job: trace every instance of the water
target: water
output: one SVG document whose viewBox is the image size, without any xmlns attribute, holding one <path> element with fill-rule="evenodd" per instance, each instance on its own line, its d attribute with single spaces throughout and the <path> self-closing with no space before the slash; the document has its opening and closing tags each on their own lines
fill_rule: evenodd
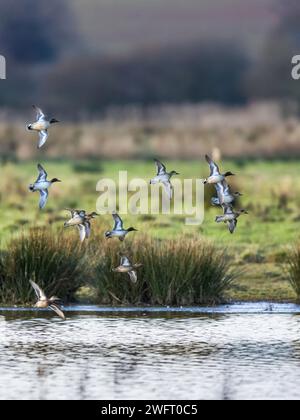
<svg viewBox="0 0 300 420">
<path fill-rule="evenodd" d="M 101 308 L 69 308 L 66 323 L 47 312 L 8 310 L 0 310 L 0 399 L 300 399 L 300 315 L 300 308 L 293 305 L 276 305 L 262 304 L 221 307 L 212 310 L 207 308 L 160 312 L 153 309 L 117 312 Z"/>
</svg>

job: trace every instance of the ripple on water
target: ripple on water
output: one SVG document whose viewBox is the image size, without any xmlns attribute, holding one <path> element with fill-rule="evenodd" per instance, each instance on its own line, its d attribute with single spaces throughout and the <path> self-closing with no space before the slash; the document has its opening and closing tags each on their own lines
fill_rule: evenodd
<svg viewBox="0 0 300 420">
<path fill-rule="evenodd" d="M 288 314 L 258 314 L 202 315 L 184 318 L 102 316 L 92 315 L 74 315 L 65 323 L 56 318 L 36 314 L 38 318 L 16 318 L 0 317 L 0 399 L 18 398 L 43 399 L 137 399 L 163 398 L 193 399 L 300 398 L 300 343 L 299 336 L 300 316 Z"/>
</svg>

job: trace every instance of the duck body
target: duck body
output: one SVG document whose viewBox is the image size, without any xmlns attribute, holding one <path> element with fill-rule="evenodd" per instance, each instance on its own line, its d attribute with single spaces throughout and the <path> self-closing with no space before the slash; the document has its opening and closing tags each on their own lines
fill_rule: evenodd
<svg viewBox="0 0 300 420">
<path fill-rule="evenodd" d="M 38 132 L 43 130 L 47 130 L 50 126 L 50 121 L 42 120 L 35 122 L 30 124 L 27 126 L 28 130 L 38 131 Z"/>
<path fill-rule="evenodd" d="M 71 212 L 71 219 L 64 223 L 64 227 L 78 226 L 84 222 L 86 216 L 86 212 L 83 210 L 81 210 L 65 209 Z"/>
</svg>

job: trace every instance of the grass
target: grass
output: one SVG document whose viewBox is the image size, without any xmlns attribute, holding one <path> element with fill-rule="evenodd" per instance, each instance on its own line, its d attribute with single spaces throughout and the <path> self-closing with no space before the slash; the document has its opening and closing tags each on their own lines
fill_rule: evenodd
<svg viewBox="0 0 300 420">
<path fill-rule="evenodd" d="M 131 283 L 127 274 L 112 273 L 112 267 L 119 265 L 119 257 L 118 246 L 114 243 L 106 247 L 95 266 L 95 273 L 92 277 L 92 284 L 96 291 L 97 303 L 108 303 L 166 305 L 174 305 L 215 304 L 222 300 L 225 292 L 234 279 L 236 274 L 230 266 L 230 261 L 225 253 L 219 250 L 207 241 L 199 238 L 193 238 L 189 239 L 184 237 L 170 240 L 157 240 L 145 236 L 129 243 L 129 248 L 134 262 L 142 263 L 143 265 L 138 271 L 139 281 L 135 284 Z"/>
<path fill-rule="evenodd" d="M 164 305 L 188 305 L 220 302 L 234 277 L 234 270 L 230 267 L 229 260 L 226 254 L 217 250 L 212 244 L 198 238 L 191 239 L 183 238 L 159 241 L 146 236 L 122 245 L 124 253 L 128 254 L 128 248 L 133 255 L 134 261 L 140 261 L 143 265 L 138 274 L 139 280 L 136 284 L 131 283 L 127 274 L 120 275 L 113 272 L 112 268 L 119 265 L 120 250 L 116 241 L 106 241 L 104 246 L 99 247 L 100 237 L 94 237 L 89 246 L 81 245 L 72 236 L 62 241 L 54 231 L 37 228 L 10 241 L 0 260 L 0 303 L 27 304 L 32 300 L 33 291 L 28 280 L 33 280 L 43 288 L 48 296 L 57 295 L 67 302 L 74 301 L 76 293 L 80 287 L 87 286 L 94 289 L 94 302 L 101 304 L 141 304 Z"/>
<path fill-rule="evenodd" d="M 300 245 L 298 242 L 294 248 L 289 255 L 287 259 L 287 266 L 288 278 L 291 285 L 293 289 L 297 296 L 297 300 L 300 301 Z"/>
<path fill-rule="evenodd" d="M 243 268 L 243 274 L 231 285 L 226 293 L 227 299 L 276 300 L 294 300 L 296 295 L 281 265 L 289 254 L 291 244 L 298 241 L 300 224 L 300 191 L 299 164 L 297 160 L 250 161 L 244 160 L 224 160 L 221 166 L 225 170 L 229 169 L 238 175 L 229 181 L 234 183 L 234 188 L 244 193 L 240 205 L 249 210 L 249 215 L 239 219 L 237 230 L 233 236 L 228 233 L 225 226 L 215 224 L 214 219 L 221 210 L 207 206 L 204 223 L 200 226 L 187 226 L 184 222 L 184 216 L 174 215 L 153 215 L 123 216 L 127 226 L 134 226 L 139 230 L 133 237 L 136 242 L 145 233 L 156 239 L 173 239 L 183 235 L 188 239 L 196 237 L 211 240 L 220 251 L 225 249 L 231 255 L 230 263 L 233 268 Z M 66 207 L 83 207 L 90 211 L 94 210 L 97 197 L 96 184 L 99 179 L 108 177 L 118 180 L 118 170 L 128 170 L 128 178 L 141 177 L 148 181 L 153 175 L 155 170 L 152 160 L 124 161 L 81 161 L 77 162 L 60 160 L 42 160 L 50 177 L 57 176 L 64 182 L 51 187 L 49 201 L 45 211 L 38 211 L 38 196 L 28 192 L 27 187 L 36 177 L 36 162 L 29 161 L 16 163 L 10 162 L 0 164 L 0 170 L 2 175 L 0 189 L 0 208 L 1 212 L 0 227 L 1 247 L 5 252 L 12 237 L 19 236 L 20 231 L 28 232 L 31 227 L 45 227 L 59 232 L 69 214 L 62 210 Z M 204 177 L 207 173 L 207 166 L 205 161 L 166 161 L 167 166 L 180 172 L 182 178 Z M 98 217 L 93 223 L 93 236 L 98 237 L 98 247 L 102 248 L 104 244 L 103 234 L 112 225 L 111 216 Z M 74 235 L 66 229 L 60 237 L 63 241 Z M 206 202 L 211 198 L 207 193 Z M 121 249 L 117 242 L 117 252 Z M 91 169 L 86 171 L 90 164 Z"/>
<path fill-rule="evenodd" d="M 62 241 L 60 236 L 48 230 L 41 228 L 31 230 L 27 233 L 23 233 L 17 238 L 12 239 L 8 244 L 6 250 L 1 253 L 0 260 L 0 302 L 14 304 L 26 304 L 32 300 L 33 291 L 28 280 L 34 280 L 45 292 L 48 297 L 55 295 L 66 301 L 74 300 L 74 296 L 79 287 L 83 285 L 89 272 L 85 263 L 85 250 L 80 247 L 73 237 L 67 238 Z"/>
</svg>

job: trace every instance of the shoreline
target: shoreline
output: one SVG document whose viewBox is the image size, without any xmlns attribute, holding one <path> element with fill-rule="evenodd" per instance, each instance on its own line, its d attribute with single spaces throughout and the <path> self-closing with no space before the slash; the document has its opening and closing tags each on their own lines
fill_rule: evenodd
<svg viewBox="0 0 300 420">
<path fill-rule="evenodd" d="M 207 314 L 263 314 L 268 313 L 281 314 L 300 314 L 300 304 L 293 302 L 280 302 L 268 301 L 244 302 L 240 301 L 238 302 L 233 302 L 211 306 L 183 306 L 179 307 L 153 306 L 106 306 L 79 304 L 68 305 L 64 306 L 64 312 L 69 313 L 80 314 L 84 315 L 89 314 L 95 314 L 99 316 L 110 314 L 143 314 L 192 314 L 196 315 Z M 40 312 L 52 314 L 49 310 L 41 310 L 33 307 L 17 306 L 2 306 L 0 309 L 0 316 L 4 313 L 38 313 Z"/>
</svg>

